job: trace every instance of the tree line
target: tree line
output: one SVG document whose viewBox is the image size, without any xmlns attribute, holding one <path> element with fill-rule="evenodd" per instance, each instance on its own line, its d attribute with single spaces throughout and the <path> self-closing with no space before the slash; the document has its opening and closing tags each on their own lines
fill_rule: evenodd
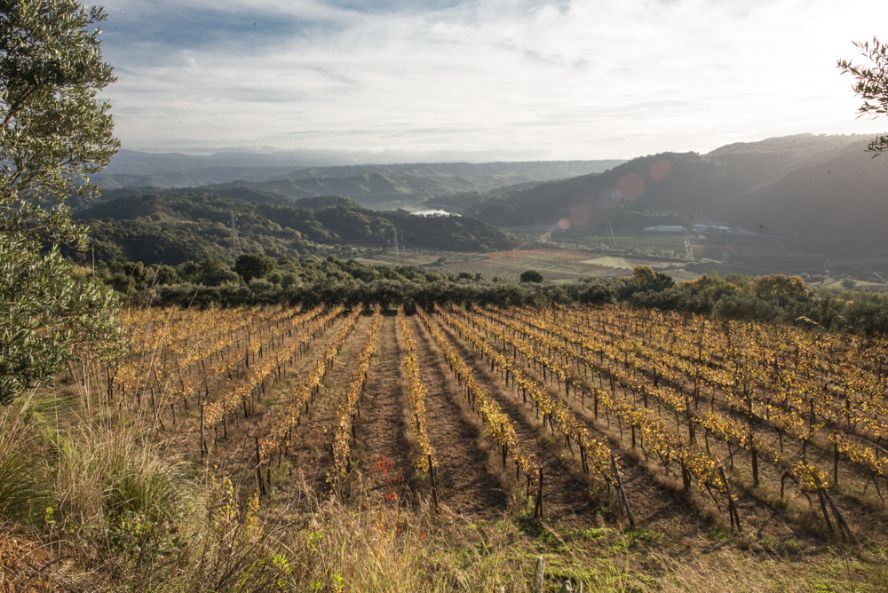
<svg viewBox="0 0 888 593">
<path fill-rule="evenodd" d="M 630 277 L 582 279 L 570 282 L 548 283 L 540 272 L 531 269 L 521 274 L 519 281 L 464 272 L 448 273 L 415 267 L 376 265 L 337 257 L 294 256 L 277 259 L 259 254 L 242 254 L 232 265 L 220 259 L 169 265 L 145 265 L 139 262 L 99 262 L 94 273 L 130 303 L 142 305 L 219 306 L 284 303 L 356 305 L 362 303 L 391 307 L 455 303 L 469 306 L 486 304 L 539 306 L 574 303 L 591 304 L 624 303 L 631 306 L 691 313 L 714 318 L 787 323 L 819 330 L 848 331 L 870 336 L 888 334 L 888 293 L 812 288 L 797 276 L 777 275 L 751 277 L 739 275 L 718 276 L 706 275 L 690 282 L 675 283 L 670 277 L 647 266 L 638 266 Z"/>
</svg>

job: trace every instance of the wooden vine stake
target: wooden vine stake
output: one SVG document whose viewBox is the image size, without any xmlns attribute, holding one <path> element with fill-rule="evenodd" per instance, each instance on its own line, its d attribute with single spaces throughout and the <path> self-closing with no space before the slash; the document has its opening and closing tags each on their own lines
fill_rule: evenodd
<svg viewBox="0 0 888 593">
<path fill-rule="evenodd" d="M 611 451 L 611 467 L 615 481 L 616 481 L 618 493 L 621 503 L 626 513 L 630 527 L 635 527 L 635 521 L 624 487 L 620 471 L 616 463 L 614 454 Z"/>
<path fill-rule="evenodd" d="M 741 531 L 740 520 L 732 494 L 731 489 L 723 468 L 719 468 L 720 476 L 724 484 L 726 492 L 728 508 L 732 530 L 735 526 L 739 534 Z"/>
<path fill-rule="evenodd" d="M 429 472 L 431 484 L 431 491 L 434 508 L 435 512 L 438 513 L 438 499 L 437 484 L 436 473 L 434 468 L 431 453 L 428 456 L 428 462 Z"/>
<path fill-rule="evenodd" d="M 534 518 L 543 519 L 543 471 L 542 466 L 540 466 L 538 476 L 538 490 L 535 503 Z"/>
<path fill-rule="evenodd" d="M 259 493 L 260 496 L 264 496 L 266 493 L 265 485 L 263 481 L 262 472 L 261 456 L 259 438 L 255 436 L 256 462 L 256 476 Z"/>
<path fill-rule="evenodd" d="M 204 407 L 202 403 L 200 407 L 199 430 L 200 449 L 201 461 L 207 455 L 208 451 L 205 435 Z"/>
</svg>

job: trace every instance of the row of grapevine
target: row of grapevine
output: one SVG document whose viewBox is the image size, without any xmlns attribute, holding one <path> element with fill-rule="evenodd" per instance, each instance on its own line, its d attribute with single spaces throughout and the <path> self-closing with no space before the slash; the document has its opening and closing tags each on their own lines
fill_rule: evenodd
<svg viewBox="0 0 888 593">
<path fill-rule="evenodd" d="M 596 368 L 647 398 L 650 393 L 661 402 L 685 415 L 690 432 L 697 424 L 729 438 L 728 445 L 738 445 L 750 452 L 754 483 L 758 485 L 758 456 L 763 454 L 773 462 L 781 464 L 784 472 L 793 473 L 794 464 L 783 456 L 785 434 L 801 442 L 801 460 L 807 464 L 807 447 L 824 428 L 824 422 L 816 420 L 816 413 L 802 414 L 793 406 L 779 405 L 770 398 L 762 400 L 754 396 L 751 390 L 719 389 L 719 401 L 726 403 L 730 413 L 741 417 L 746 426 L 741 428 L 737 422 L 714 412 L 716 399 L 714 395 L 710 401 L 710 413 L 700 412 L 698 398 L 693 398 L 693 410 L 690 404 L 688 391 L 674 388 L 670 385 L 685 385 L 683 381 L 671 382 L 667 380 L 658 385 L 663 375 L 650 369 L 649 360 L 614 353 L 612 349 L 590 345 L 590 340 L 562 326 L 549 326 L 530 315 L 518 317 L 526 323 L 517 327 L 523 331 L 534 331 L 526 328 L 542 328 L 565 339 L 583 344 L 583 351 L 599 353 Z M 880 497 L 879 479 L 885 476 L 888 465 L 888 458 L 877 455 L 878 447 L 837 428 L 827 432 L 825 441 L 833 447 L 833 482 L 837 484 L 839 477 L 839 461 L 844 458 L 867 472 Z M 776 432 L 781 452 L 768 452 L 754 437 L 757 426 L 769 427 Z M 638 381 L 637 377 L 644 377 L 655 382 Z M 575 352 L 567 350 L 565 356 L 576 356 Z M 555 344 L 555 348 L 564 351 L 564 345 Z M 511 320 L 502 320 L 513 327 L 515 322 Z M 725 433 L 729 427 L 733 435 Z M 784 393 L 784 400 L 790 396 Z"/>
<path fill-rule="evenodd" d="M 343 321 L 337 329 L 323 355 L 300 376 L 297 384 L 286 398 L 276 409 L 272 419 L 260 429 L 261 436 L 255 436 L 256 452 L 256 476 L 260 493 L 264 495 L 271 482 L 269 462 L 271 455 L 276 452 L 281 456 L 289 446 L 293 432 L 298 426 L 303 414 L 307 412 L 313 397 L 318 391 L 324 378 L 331 368 L 346 341 L 357 324 L 361 311 L 357 306 Z M 265 479 L 262 474 L 262 468 L 266 468 Z"/>
<path fill-rule="evenodd" d="M 595 474 L 610 487 L 615 487 L 618 493 L 620 503 L 627 515 L 630 525 L 634 525 L 634 520 L 619 470 L 616 457 L 607 445 L 601 441 L 592 437 L 590 431 L 576 416 L 565 403 L 550 394 L 546 387 L 524 372 L 521 366 L 500 353 L 469 326 L 447 312 L 442 312 L 441 317 L 488 360 L 494 369 L 501 372 L 507 385 L 511 383 L 519 390 L 525 404 L 531 402 L 544 425 L 548 424 L 552 430 L 560 433 L 565 439 L 567 447 L 573 452 L 573 444 L 577 445 L 583 472 L 587 475 Z M 505 344 L 510 341 L 501 334 L 497 335 Z"/>
<path fill-rule="evenodd" d="M 345 396 L 340 402 L 336 415 L 337 419 L 333 444 L 333 466 L 331 474 L 331 482 L 338 483 L 350 471 L 351 465 L 350 444 L 353 437 L 358 406 L 360 400 L 364 394 L 371 359 L 376 351 L 376 345 L 382 320 L 380 312 L 376 310 L 373 315 L 369 330 L 363 348 L 358 356 L 351 382 L 349 383 Z"/>
<path fill-rule="evenodd" d="M 770 399 L 780 406 L 825 421 L 827 426 L 841 427 L 851 435 L 867 435 L 877 440 L 888 433 L 888 383 L 885 378 L 845 359 L 842 352 L 819 356 L 821 350 L 809 344 L 815 340 L 803 339 L 804 334 L 794 336 L 794 355 L 763 347 L 758 332 L 740 339 L 741 332 L 735 330 L 728 345 L 713 332 L 697 334 L 675 330 L 668 341 L 649 340 L 647 345 L 631 339 L 631 333 L 608 324 L 608 333 L 597 332 L 591 336 L 599 343 L 621 352 L 623 356 L 642 360 L 657 376 L 683 387 L 692 376 L 696 392 L 698 381 L 711 388 L 713 397 L 723 393 L 741 390 L 748 395 L 757 390 L 759 400 Z M 566 312 L 564 325 L 570 326 L 586 318 Z M 823 360 L 837 359 L 825 366 Z M 690 346 L 697 335 L 697 346 Z M 719 357 L 716 352 L 727 352 Z"/>
<path fill-rule="evenodd" d="M 694 443 L 686 443 L 678 436 L 664 426 L 658 414 L 647 408 L 643 408 L 622 399 L 588 383 L 587 379 L 578 375 L 573 369 L 549 357 L 523 340 L 513 336 L 508 341 L 512 347 L 513 356 L 520 356 L 528 362 L 546 370 L 564 384 L 580 388 L 585 402 L 585 394 L 591 394 L 597 416 L 600 406 L 609 417 L 613 413 L 622 428 L 623 423 L 630 428 L 633 448 L 638 440 L 645 453 L 653 452 L 667 471 L 673 462 L 678 464 L 685 490 L 688 494 L 694 479 L 701 490 L 707 493 L 718 504 L 714 491 L 722 493 L 725 497 L 732 526 L 740 530 L 740 521 L 736 506 L 736 502 L 722 464 Z M 473 320 L 495 334 L 495 330 L 476 316 Z"/>
<path fill-rule="evenodd" d="M 245 417 L 249 415 L 253 399 L 265 390 L 266 382 L 274 376 L 279 380 L 282 376 L 283 370 L 298 356 L 304 354 L 311 340 L 330 323 L 343 309 L 338 307 L 308 321 L 297 339 L 292 340 L 276 351 L 251 367 L 244 378 L 227 389 L 220 398 L 203 404 L 201 408 L 200 425 L 201 450 L 206 451 L 205 431 L 212 429 L 215 433 L 220 424 L 227 436 L 226 416 L 242 406 Z"/>
<path fill-rule="evenodd" d="M 614 383 L 631 392 L 634 398 L 639 394 L 647 408 L 649 397 L 657 401 L 658 409 L 661 404 L 675 413 L 677 429 L 680 423 L 678 418 L 683 418 L 688 428 L 690 445 L 695 443 L 695 428 L 703 428 L 707 454 L 709 451 L 709 436 L 713 435 L 726 443 L 733 468 L 733 446 L 745 450 L 750 454 L 754 482 L 758 484 L 759 461 L 760 457 L 777 467 L 782 472 L 781 495 L 786 479 L 798 484 L 802 493 L 815 492 L 832 513 L 844 536 L 850 539 L 851 534 L 838 508 L 832 500 L 827 488 L 829 482 L 825 479 L 811 480 L 810 475 L 822 475 L 823 471 L 804 459 L 794 462 L 771 450 L 755 437 L 753 420 L 762 420 L 749 413 L 744 423 L 713 411 L 704 412 L 693 409 L 687 395 L 663 386 L 654 386 L 639 380 L 621 365 L 605 358 L 603 362 L 591 363 L 571 351 L 586 367 L 598 373 L 599 381 L 604 374 L 610 379 L 612 393 L 616 393 Z M 547 341 L 547 335 L 532 328 L 539 327 L 539 322 L 523 324 L 489 312 L 485 312 L 516 331 L 530 336 L 541 342 Z M 799 425 L 798 418 L 794 420 L 783 412 L 784 430 L 789 430 L 791 426 Z M 599 405 L 605 395 L 599 388 L 594 394 L 596 417 Z M 570 333 L 564 328 L 546 328 L 553 332 Z M 779 414 L 779 410 L 773 413 L 772 420 Z M 635 436 L 633 428 L 632 440 L 635 447 Z M 832 530 L 831 524 L 827 518 L 826 524 Z M 575 378 L 578 384 L 584 380 Z M 553 346 L 550 339 L 549 350 Z"/>
<path fill-rule="evenodd" d="M 437 509 L 438 500 L 437 481 L 435 473 L 438 466 L 438 461 L 428 434 L 428 421 L 426 411 L 427 389 L 421 378 L 420 368 L 415 340 L 413 332 L 406 321 L 403 311 L 399 310 L 396 321 L 397 332 L 403 344 L 403 353 L 401 357 L 401 374 L 406 385 L 407 398 L 410 408 L 410 413 L 419 451 L 415 464 L 419 471 L 427 474 L 430 478 L 434 503 Z"/>
<path fill-rule="evenodd" d="M 492 439 L 500 448 L 504 466 L 510 453 L 514 461 L 517 477 L 524 476 L 529 492 L 532 482 L 537 479 L 538 490 L 535 507 L 535 515 L 542 515 L 542 468 L 531 453 L 525 452 L 518 442 L 517 434 L 511 421 L 494 399 L 482 386 L 478 380 L 472 367 L 460 356 L 433 319 L 422 310 L 417 310 L 417 314 L 434 342 L 444 355 L 450 369 L 463 389 L 470 405 L 480 416 Z"/>
<path fill-rule="evenodd" d="M 124 398 L 134 396 L 140 403 L 142 392 L 148 390 L 151 396 L 152 408 L 156 409 L 159 401 L 182 399 L 183 406 L 188 407 L 187 398 L 198 395 L 198 389 L 202 386 L 204 400 L 208 395 L 210 382 L 224 375 L 229 380 L 238 373 L 241 366 L 245 369 L 263 353 L 263 342 L 272 348 L 287 334 L 317 312 L 299 315 L 296 308 L 250 311 L 243 309 L 206 312 L 174 309 L 174 314 L 161 310 L 143 330 L 152 332 L 143 338 L 151 346 L 136 349 L 123 364 L 107 373 L 107 389 L 109 401 L 115 394 Z"/>
</svg>

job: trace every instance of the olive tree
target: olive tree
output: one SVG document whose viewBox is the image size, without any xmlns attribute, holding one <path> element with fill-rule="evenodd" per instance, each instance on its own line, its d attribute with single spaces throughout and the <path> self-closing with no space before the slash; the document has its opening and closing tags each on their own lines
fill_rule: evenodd
<svg viewBox="0 0 888 593">
<path fill-rule="evenodd" d="M 102 60 L 98 24 L 106 17 L 102 8 L 87 8 L 72 0 L 0 0 L 0 312 L 0 402 L 8 402 L 18 393 L 60 370 L 69 357 L 105 355 L 116 351 L 120 333 L 114 317 L 115 302 L 108 290 L 60 255 L 60 246 L 84 250 L 88 237 L 86 229 L 73 221 L 67 201 L 92 197 L 97 191 L 88 178 L 106 165 L 120 145 L 113 135 L 109 103 L 98 98 L 99 91 L 115 80 L 110 66 Z"/>
<path fill-rule="evenodd" d="M 839 60 L 837 64 L 842 73 L 851 75 L 856 79 L 851 88 L 863 101 L 858 110 L 859 115 L 869 115 L 876 117 L 888 115 L 888 44 L 875 38 L 871 41 L 854 43 L 865 60 L 864 64 L 857 64 L 845 59 Z M 888 135 L 881 135 L 870 143 L 867 150 L 876 153 L 888 151 Z"/>
</svg>

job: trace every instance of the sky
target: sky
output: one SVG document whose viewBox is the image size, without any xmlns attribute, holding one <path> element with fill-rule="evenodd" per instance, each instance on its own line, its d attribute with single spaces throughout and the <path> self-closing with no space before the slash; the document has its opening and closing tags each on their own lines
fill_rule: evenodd
<svg viewBox="0 0 888 593">
<path fill-rule="evenodd" d="M 340 151 L 404 158 L 477 161 L 627 158 L 669 150 L 706 152 L 723 144 L 798 133 L 873 133 L 888 130 L 888 120 L 858 119 L 850 78 L 837 70 L 836 59 L 857 57 L 852 41 L 888 36 L 888 0 L 476 0 L 104 0 L 109 17 L 102 27 L 103 56 L 114 66 L 119 80 L 102 94 L 111 101 L 117 133 L 125 148 L 159 152 L 278 151 L 301 150 Z"/>
</svg>

